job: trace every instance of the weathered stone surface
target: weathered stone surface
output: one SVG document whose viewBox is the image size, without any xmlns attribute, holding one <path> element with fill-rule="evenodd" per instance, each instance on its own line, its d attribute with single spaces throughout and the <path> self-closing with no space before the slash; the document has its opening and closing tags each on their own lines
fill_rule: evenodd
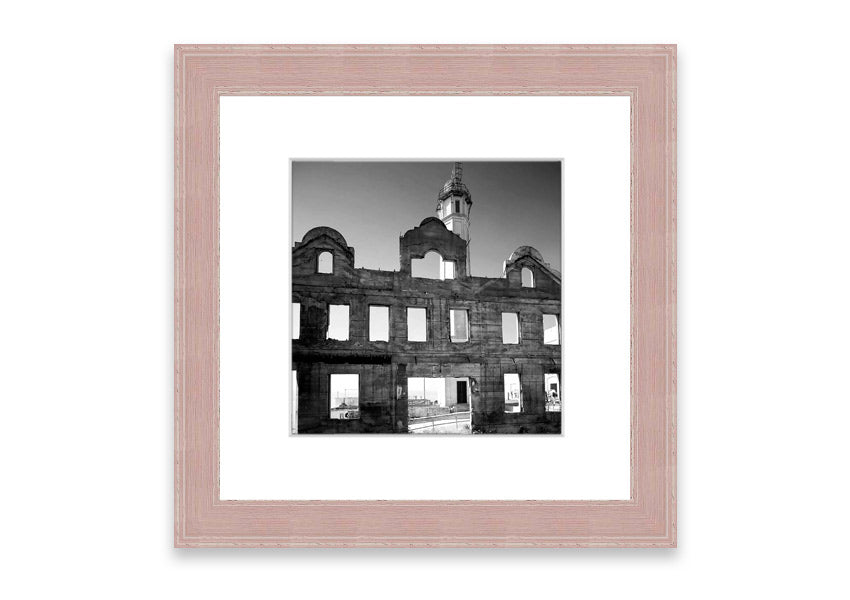
<svg viewBox="0 0 850 600">
<path fill-rule="evenodd" d="M 402 274 L 411 275 L 411 261 L 415 258 L 423 258 L 430 251 L 436 251 L 442 256 L 443 260 L 455 262 L 456 278 L 463 278 L 467 276 L 466 261 L 467 248 L 466 241 L 458 235 L 449 231 L 441 220 L 434 217 L 429 217 L 422 221 L 419 226 L 407 231 L 400 239 L 400 270 Z"/>
<path fill-rule="evenodd" d="M 470 277 L 465 271 L 465 240 L 447 230 L 441 220 L 429 218 L 400 238 L 400 271 L 389 272 L 354 267 L 354 251 L 339 232 L 325 226 L 312 229 L 293 249 L 293 302 L 300 302 L 300 337 L 292 342 L 294 369 L 298 372 L 298 433 L 386 433 L 407 431 L 407 377 L 445 377 L 468 378 L 473 431 L 493 433 L 561 433 L 561 413 L 545 412 L 544 373 L 561 373 L 561 346 L 543 344 L 543 314 L 558 315 L 560 324 L 561 290 L 560 274 L 545 263 L 539 253 L 527 245 L 516 250 L 506 262 L 503 278 Z M 360 419 L 348 420 L 330 419 L 330 374 L 359 374 Z M 445 260 L 456 260 L 456 278 L 447 281 L 411 277 L 411 259 L 423 257 L 430 249 L 439 252 Z M 326 340 L 329 304 L 349 305 L 349 340 Z M 369 305 L 389 306 L 389 341 L 369 341 Z M 523 409 L 521 413 L 505 413 L 504 373 L 520 373 Z M 427 342 L 407 341 L 407 307 L 421 307 L 427 310 Z M 450 309 L 467 309 L 469 320 L 469 341 L 450 341 Z M 520 344 L 502 344 L 501 312 L 519 313 Z M 325 250 L 333 253 L 333 274 L 317 274 L 318 255 Z M 533 269 L 534 288 L 521 287 L 521 268 Z"/>
</svg>

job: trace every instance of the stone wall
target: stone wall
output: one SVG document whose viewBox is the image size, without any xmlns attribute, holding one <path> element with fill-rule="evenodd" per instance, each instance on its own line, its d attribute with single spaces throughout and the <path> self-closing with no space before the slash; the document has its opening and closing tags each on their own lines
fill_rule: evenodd
<svg viewBox="0 0 850 600">
<path fill-rule="evenodd" d="M 474 430 L 491 433 L 540 432 L 559 433 L 561 413 L 545 412 L 544 373 L 561 372 L 561 346 L 543 344 L 543 313 L 560 315 L 560 276 L 530 252 L 512 255 L 503 278 L 460 277 L 450 280 L 412 278 L 408 268 L 395 272 L 353 268 L 353 251 L 336 231 L 318 228 L 293 250 L 293 302 L 300 303 L 300 336 L 292 342 L 294 368 L 297 372 L 299 433 L 362 432 L 405 432 L 407 420 L 407 377 L 469 377 L 469 396 Z M 330 420 L 330 375 L 334 373 L 357 373 L 360 381 L 360 420 Z M 342 341 L 325 339 L 329 304 L 349 305 L 349 340 Z M 369 305 L 389 306 L 389 341 L 369 341 Z M 521 413 L 504 413 L 504 373 L 519 373 L 522 387 L 523 407 Z M 421 307 L 427 310 L 427 342 L 412 342 L 407 339 L 407 307 Z M 463 342 L 450 341 L 450 314 L 451 309 L 467 309 L 470 340 Z M 519 313 L 520 344 L 502 344 L 502 311 Z M 316 254 L 334 247 L 334 274 L 316 274 Z M 519 273 L 523 266 L 534 270 L 535 287 L 522 288 Z M 408 257 L 431 249 L 420 235 L 405 235 L 416 248 Z M 432 220 L 451 236 L 440 221 L 432 219 L 422 223 L 430 236 L 443 236 Z M 455 253 L 443 257 L 454 261 L 464 258 L 453 245 Z"/>
</svg>

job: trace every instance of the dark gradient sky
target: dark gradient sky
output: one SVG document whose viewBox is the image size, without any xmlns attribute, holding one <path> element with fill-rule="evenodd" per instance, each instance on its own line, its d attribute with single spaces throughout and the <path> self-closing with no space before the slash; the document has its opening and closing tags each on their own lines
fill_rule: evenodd
<svg viewBox="0 0 850 600">
<path fill-rule="evenodd" d="M 322 162 L 292 161 L 293 241 L 300 241 L 305 233 L 315 226 L 328 226 L 338 230 L 355 250 L 355 266 L 376 269 L 399 270 L 398 237 L 435 213 L 438 193 L 451 174 L 453 162 Z M 561 270 L 560 242 L 561 230 L 561 162 L 471 162 L 463 161 L 463 180 L 471 192 L 473 204 L 470 216 L 470 253 L 473 276 L 501 277 L 503 263 L 518 246 L 526 245 L 535 246 L 555 269 Z"/>
</svg>

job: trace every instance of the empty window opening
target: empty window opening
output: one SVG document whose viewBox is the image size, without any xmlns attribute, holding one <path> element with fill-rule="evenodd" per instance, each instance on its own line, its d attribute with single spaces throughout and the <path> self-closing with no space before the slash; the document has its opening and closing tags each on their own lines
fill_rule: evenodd
<svg viewBox="0 0 850 600">
<path fill-rule="evenodd" d="M 298 394 L 297 371 L 292 369 L 292 394 L 290 404 L 290 430 L 292 435 L 297 434 L 298 422 Z"/>
<path fill-rule="evenodd" d="M 544 384 L 546 396 L 546 412 L 561 412 L 561 403 L 559 383 L 559 377 L 557 373 L 546 373 L 544 376 Z"/>
<path fill-rule="evenodd" d="M 330 251 L 325 251 L 320 253 L 318 257 L 317 268 L 317 273 L 328 274 L 333 274 L 333 255 Z"/>
<path fill-rule="evenodd" d="M 329 316 L 327 334 L 327 339 L 344 341 L 349 339 L 349 305 L 329 305 Z"/>
<path fill-rule="evenodd" d="M 413 277 L 432 279 L 442 279 L 442 258 L 440 254 L 434 251 L 429 251 L 423 258 L 419 259 L 414 258 L 411 262 L 411 273 Z"/>
<path fill-rule="evenodd" d="M 455 261 L 444 261 L 441 255 L 435 251 L 430 251 L 421 259 L 414 258 L 411 262 L 411 274 L 413 277 L 442 280 L 455 278 Z"/>
<path fill-rule="evenodd" d="M 530 268 L 524 267 L 521 272 L 522 287 L 534 288 L 534 278 L 533 273 Z"/>
<path fill-rule="evenodd" d="M 409 413 L 410 411 L 410 406 L 420 406 L 426 403 L 430 406 L 446 407 L 446 393 L 445 378 L 436 378 L 412 377 L 408 379 L 408 391 Z M 414 413 L 422 411 L 411 411 Z"/>
<path fill-rule="evenodd" d="M 504 376 L 504 387 L 505 413 L 517 413 L 522 411 L 522 392 L 519 374 L 515 373 L 506 373 Z"/>
<path fill-rule="evenodd" d="M 292 317 L 291 321 L 292 335 L 292 339 L 299 339 L 300 335 L 300 303 L 296 302 L 292 302 Z"/>
<path fill-rule="evenodd" d="M 468 390 L 469 378 L 439 377 L 411 377 L 407 379 L 408 399 L 408 433 L 443 434 L 471 434 L 471 416 Z"/>
<path fill-rule="evenodd" d="M 553 314 L 543 314 L 544 343 L 548 345 L 556 345 L 560 343 L 559 329 L 558 324 L 558 316 Z"/>
<path fill-rule="evenodd" d="M 450 309 L 450 336 L 452 342 L 465 342 L 469 340 L 468 314 L 466 310 L 460 309 Z"/>
<path fill-rule="evenodd" d="M 460 213 L 460 202 L 457 200 L 455 200 L 454 205 L 454 212 L 456 213 Z"/>
<path fill-rule="evenodd" d="M 359 419 L 360 415 L 359 410 L 359 376 L 356 374 L 330 374 L 330 419 Z"/>
<path fill-rule="evenodd" d="M 502 332 L 503 344 L 518 344 L 520 340 L 519 319 L 518 313 L 510 313 L 502 312 Z"/>
<path fill-rule="evenodd" d="M 427 327 L 426 308 L 407 307 L 407 339 L 411 342 L 425 342 L 427 339 Z"/>
<path fill-rule="evenodd" d="M 456 381 L 455 395 L 456 405 L 468 405 L 469 401 L 469 395 L 468 391 L 469 385 L 468 380 L 465 379 Z"/>
<path fill-rule="evenodd" d="M 385 306 L 369 306 L 369 337 L 370 341 L 389 341 L 389 307 Z"/>
</svg>

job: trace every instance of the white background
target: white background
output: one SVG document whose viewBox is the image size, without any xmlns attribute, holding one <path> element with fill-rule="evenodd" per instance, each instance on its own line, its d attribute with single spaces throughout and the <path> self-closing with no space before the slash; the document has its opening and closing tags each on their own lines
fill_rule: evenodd
<svg viewBox="0 0 850 600">
<path fill-rule="evenodd" d="M 228 97 L 221 101 L 221 296 L 220 300 L 221 498 L 227 499 L 629 499 L 629 387 L 629 234 L 630 130 L 628 97 L 382 97 Z M 503 436 L 385 436 L 361 435 L 289 436 L 290 358 L 290 184 L 289 161 L 293 156 L 371 158 L 378 156 L 444 158 L 446 122 L 462 123 L 463 139 L 453 141 L 454 158 L 563 158 L 563 298 L 562 302 L 564 435 Z M 409 215 L 409 228 L 431 214 L 432 197 L 422 197 L 422 213 Z M 454 465 L 452 469 L 413 469 L 426 457 L 429 465 Z M 479 256 L 479 260 L 499 264 L 508 256 Z M 487 211 L 487 197 L 477 196 L 478 211 Z M 337 468 L 341 456 L 349 468 Z M 553 478 L 553 463 L 558 463 L 558 476 Z M 390 242 L 398 233 L 385 231 Z"/>
<path fill-rule="evenodd" d="M 512 599 L 534 595 L 619 598 L 846 597 L 846 568 L 850 334 L 848 142 L 846 17 L 837 3 L 529 2 L 327 3 L 196 2 L 8 4 L 0 22 L 3 86 L 0 132 L 0 303 L 0 370 L 4 594 L 11 597 L 183 598 L 487 596 Z M 679 44 L 679 548 L 674 550 L 460 551 L 177 551 L 172 549 L 172 42 L 675 42 Z"/>
</svg>

